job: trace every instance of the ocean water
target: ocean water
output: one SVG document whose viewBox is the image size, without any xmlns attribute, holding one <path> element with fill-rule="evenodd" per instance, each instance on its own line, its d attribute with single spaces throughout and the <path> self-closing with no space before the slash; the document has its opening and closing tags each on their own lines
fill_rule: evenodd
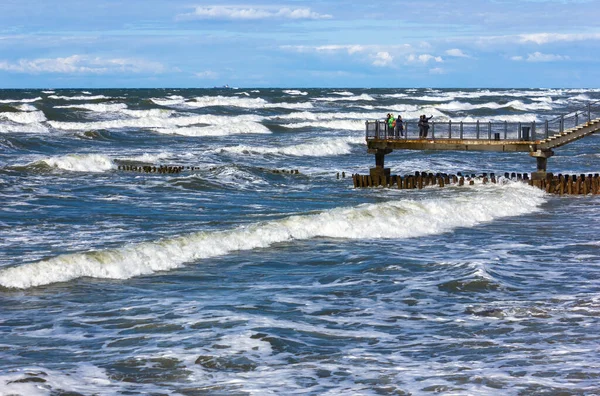
<svg viewBox="0 0 600 396">
<path fill-rule="evenodd" d="M 596 196 L 555 196 L 507 179 L 496 185 L 457 186 L 410 191 L 377 188 L 353 190 L 351 178 L 336 178 L 337 174 L 367 173 L 375 159 L 365 151 L 364 120 L 382 119 L 389 111 L 411 121 L 424 113 L 438 121 L 543 121 L 600 99 L 600 90 L 545 89 L 475 90 L 397 89 L 245 89 L 217 90 L 154 89 L 148 90 L 0 90 L 0 395 L 162 395 L 398 395 L 439 393 L 451 395 L 600 395 L 600 198 Z M 536 161 L 523 153 L 421 152 L 396 151 L 385 158 L 393 173 L 432 172 L 532 172 Z M 600 172 L 600 136 L 592 136 L 560 148 L 548 162 L 549 171 L 573 174 Z M 126 166 L 186 166 L 177 174 L 140 173 L 119 169 Z"/>
</svg>

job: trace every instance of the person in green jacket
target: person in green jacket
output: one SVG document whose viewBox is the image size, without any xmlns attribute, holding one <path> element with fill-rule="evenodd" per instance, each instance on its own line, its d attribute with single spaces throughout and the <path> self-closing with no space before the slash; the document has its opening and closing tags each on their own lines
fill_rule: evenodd
<svg viewBox="0 0 600 396">
<path fill-rule="evenodd" d="M 395 119 L 392 114 L 390 114 L 388 120 L 387 118 L 388 126 L 388 133 L 393 134 L 394 129 L 395 125 Z"/>
</svg>

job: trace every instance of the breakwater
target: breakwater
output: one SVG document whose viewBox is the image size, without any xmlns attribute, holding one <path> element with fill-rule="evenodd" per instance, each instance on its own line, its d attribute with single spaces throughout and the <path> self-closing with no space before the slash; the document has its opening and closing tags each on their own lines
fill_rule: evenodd
<svg viewBox="0 0 600 396">
<path fill-rule="evenodd" d="M 547 173 L 545 178 L 534 181 L 528 173 L 505 173 L 499 176 L 494 173 L 468 174 L 457 173 L 457 174 L 417 172 L 413 174 L 388 176 L 375 173 L 368 175 L 352 174 L 354 188 L 383 187 L 401 189 L 420 189 L 437 186 L 441 188 L 453 185 L 462 186 L 466 185 L 496 183 L 506 180 L 520 181 L 541 189 L 549 193 L 564 195 L 575 195 L 600 194 L 600 177 L 599 173 L 591 174 L 568 175 Z"/>
</svg>

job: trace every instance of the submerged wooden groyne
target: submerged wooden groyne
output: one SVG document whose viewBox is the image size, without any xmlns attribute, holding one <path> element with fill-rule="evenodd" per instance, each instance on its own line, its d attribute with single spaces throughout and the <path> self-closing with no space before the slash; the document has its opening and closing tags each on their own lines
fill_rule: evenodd
<svg viewBox="0 0 600 396">
<path fill-rule="evenodd" d="M 454 174 L 418 172 L 405 176 L 395 175 L 387 176 L 374 172 L 369 175 L 352 174 L 354 188 L 380 187 L 402 189 L 420 189 L 437 186 L 441 188 L 453 185 L 462 186 L 467 185 L 497 183 L 507 180 L 520 181 L 541 189 L 549 193 L 563 195 L 575 195 L 600 194 L 600 173 L 591 174 L 569 175 L 547 173 L 544 179 L 532 179 L 528 173 L 505 173 L 500 177 L 494 173 L 470 174 L 464 175 L 460 173 Z"/>
</svg>

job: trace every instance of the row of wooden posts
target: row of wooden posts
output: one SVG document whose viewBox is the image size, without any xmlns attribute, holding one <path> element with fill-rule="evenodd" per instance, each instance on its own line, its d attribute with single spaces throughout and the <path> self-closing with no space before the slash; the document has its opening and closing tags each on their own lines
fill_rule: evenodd
<svg viewBox="0 0 600 396">
<path fill-rule="evenodd" d="M 496 183 L 501 179 L 493 173 L 478 175 L 474 174 L 464 175 L 462 173 L 450 174 L 419 172 L 415 172 L 415 174 L 402 176 L 396 175 L 389 176 L 381 175 L 368 175 L 352 174 L 354 188 L 376 187 L 380 186 L 389 188 L 406 189 L 421 189 L 428 186 L 435 186 L 444 187 L 448 185 L 474 185 L 476 180 L 484 184 L 491 183 Z M 544 190 L 549 193 L 577 195 L 600 194 L 600 177 L 599 173 L 593 174 L 567 175 L 547 173 L 545 178 L 533 181 L 527 173 L 504 173 L 504 179 L 520 181 Z"/>
<path fill-rule="evenodd" d="M 202 169 L 200 167 L 188 166 L 162 166 L 164 165 L 156 166 L 149 166 L 127 165 L 119 165 L 117 170 L 129 171 L 133 172 L 146 173 L 174 174 L 178 174 L 185 170 L 193 171 Z M 259 168 L 259 170 L 264 171 L 268 171 L 272 173 L 280 173 L 299 174 L 299 170 L 275 169 L 271 169 Z M 211 172 L 217 168 L 210 168 Z"/>
</svg>

